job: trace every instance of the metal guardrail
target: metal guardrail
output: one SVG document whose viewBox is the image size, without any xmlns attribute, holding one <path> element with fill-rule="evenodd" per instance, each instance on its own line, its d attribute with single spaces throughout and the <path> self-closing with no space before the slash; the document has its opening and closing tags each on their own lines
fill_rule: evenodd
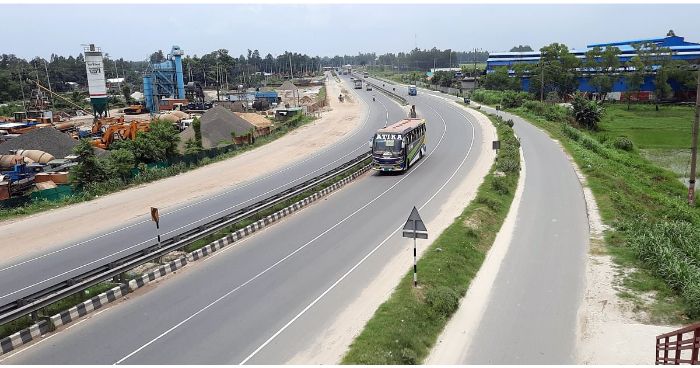
<svg viewBox="0 0 700 368">
<path fill-rule="evenodd" d="M 700 349 L 700 323 L 697 323 L 656 337 L 656 354 L 655 365 L 669 365 L 690 364 L 695 365 L 700 364 L 700 359 L 699 355 Z M 671 352 L 675 353 L 673 357 L 669 356 Z"/>
<path fill-rule="evenodd" d="M 274 206 L 307 190 L 333 177 L 345 173 L 372 156 L 367 152 L 333 169 L 288 189 L 248 206 L 186 231 L 164 240 L 159 244 L 152 245 L 104 265 L 99 266 L 81 274 L 57 283 L 22 298 L 0 306 L 0 324 L 4 324 L 26 315 L 30 315 L 55 302 L 102 282 L 124 273 L 140 265 L 157 259 L 170 252 L 180 249 L 221 229 L 240 221 L 253 216 L 264 210 Z"/>
<path fill-rule="evenodd" d="M 409 104 L 407 100 L 403 97 L 393 92 L 383 88 L 379 86 L 375 83 L 367 82 L 365 79 L 365 83 L 369 83 L 372 87 L 377 89 L 381 92 L 389 96 L 390 97 L 395 99 L 404 105 L 408 105 Z M 352 77 L 358 78 L 360 77 L 352 73 Z"/>
</svg>

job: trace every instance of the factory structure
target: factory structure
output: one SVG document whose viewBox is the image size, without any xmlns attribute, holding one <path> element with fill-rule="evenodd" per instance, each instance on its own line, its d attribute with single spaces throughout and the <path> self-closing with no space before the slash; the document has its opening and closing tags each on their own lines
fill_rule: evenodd
<svg viewBox="0 0 700 368">
<path fill-rule="evenodd" d="M 86 67 L 89 94 L 94 116 L 95 118 L 106 117 L 108 110 L 108 98 L 106 86 L 103 59 L 103 55 L 100 48 L 96 47 L 93 43 L 84 48 L 84 56 Z"/>
<path fill-rule="evenodd" d="M 620 48 L 619 60 L 621 65 L 631 60 L 637 53 L 632 45 L 639 44 L 652 43 L 671 50 L 673 60 L 684 60 L 694 64 L 700 61 L 700 44 L 686 41 L 683 37 L 677 36 L 670 30 L 666 37 L 651 39 L 642 39 L 605 43 L 591 44 L 582 50 L 572 48 L 569 52 L 583 62 L 586 58 L 586 52 L 596 47 L 603 49 L 609 46 Z M 522 63 L 533 64 L 539 64 L 541 55 L 539 51 L 529 52 L 503 52 L 490 54 L 487 60 L 486 73 L 492 73 L 498 68 L 507 67 L 511 76 L 515 78 L 515 72 L 511 66 Z M 626 78 L 621 77 L 614 82 L 612 93 L 608 94 L 607 99 L 620 99 L 627 90 Z M 642 100 L 650 99 L 655 88 L 652 75 L 648 75 L 645 79 L 640 91 L 638 98 Z M 595 88 L 590 85 L 590 80 L 594 73 L 590 72 L 579 78 L 579 90 L 585 92 L 595 92 Z M 530 85 L 530 77 L 526 75 L 521 78 L 521 89 L 528 92 Z M 670 83 L 675 93 L 682 88 L 671 79 Z M 621 74 L 628 70 L 621 66 L 619 70 Z"/>
<path fill-rule="evenodd" d="M 143 90 L 146 107 L 149 111 L 154 113 L 160 111 L 162 106 L 172 106 L 174 100 L 186 103 L 185 89 L 183 71 L 182 60 L 183 50 L 178 46 L 173 46 L 165 61 L 158 63 L 151 63 L 147 72 L 143 77 Z"/>
</svg>

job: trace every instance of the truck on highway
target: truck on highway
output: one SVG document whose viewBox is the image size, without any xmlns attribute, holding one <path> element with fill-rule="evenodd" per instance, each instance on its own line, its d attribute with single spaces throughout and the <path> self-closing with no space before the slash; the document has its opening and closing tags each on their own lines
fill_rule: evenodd
<svg viewBox="0 0 700 368">
<path fill-rule="evenodd" d="M 427 152 L 426 141 L 426 123 L 425 119 L 415 118 L 411 118 L 401 120 L 389 126 L 378 130 L 369 143 L 371 149 L 373 162 L 372 169 L 382 172 L 388 172 L 395 171 L 404 172 L 408 169 L 421 158 L 425 156 Z"/>
<path fill-rule="evenodd" d="M 355 79 L 354 82 L 354 88 L 357 89 L 362 89 L 362 80 L 360 79 Z"/>
<path fill-rule="evenodd" d="M 363 74 L 363 78 L 367 78 L 369 77 L 369 73 L 368 72 L 364 72 Z"/>
<path fill-rule="evenodd" d="M 417 94 L 417 89 L 415 85 L 410 85 L 408 88 L 408 95 L 411 96 L 416 96 Z"/>
</svg>

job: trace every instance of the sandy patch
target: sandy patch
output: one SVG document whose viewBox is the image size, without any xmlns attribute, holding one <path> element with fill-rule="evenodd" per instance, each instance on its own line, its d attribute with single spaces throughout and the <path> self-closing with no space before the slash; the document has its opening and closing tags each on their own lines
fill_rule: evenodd
<svg viewBox="0 0 700 368">
<path fill-rule="evenodd" d="M 353 302 L 348 305 L 322 333 L 315 337 L 309 348 L 296 354 L 287 364 L 338 364 L 354 339 L 373 315 L 375 311 L 391 294 L 407 270 L 406 259 L 412 257 L 412 244 L 410 240 L 406 240 L 404 251 L 392 258 L 374 279 Z M 483 133 L 481 142 L 475 142 L 477 149 L 474 153 L 479 157 L 475 166 L 450 195 L 440 208 L 439 216 L 428 222 L 427 226 L 433 233 L 438 234 L 450 225 L 476 195 L 476 191 L 488 172 L 495 158 L 495 153 L 491 148 L 491 140 L 496 134 L 496 130 L 487 118 L 483 115 L 470 110 L 463 109 L 475 119 Z M 429 246 L 425 244 L 418 248 L 420 257 Z"/>
<path fill-rule="evenodd" d="M 116 226 L 147 214 L 151 206 L 161 208 L 161 218 L 166 222 L 169 209 L 174 206 L 195 200 L 207 198 L 263 175 L 282 170 L 295 162 L 302 160 L 339 141 L 353 132 L 365 121 L 366 107 L 357 102 L 346 101 L 342 104 L 331 98 L 329 102 L 332 110 L 323 113 L 320 118 L 270 143 L 230 159 L 205 166 L 189 172 L 112 194 L 93 200 L 21 218 L 0 222 L 0 232 L 7 241 L 0 242 L 0 252 L 3 256 L 3 264 L 13 264 L 13 258 L 22 257 L 53 250 L 59 245 L 107 232 Z M 343 87 L 330 77 L 327 86 L 330 95 L 339 94 Z"/>
</svg>

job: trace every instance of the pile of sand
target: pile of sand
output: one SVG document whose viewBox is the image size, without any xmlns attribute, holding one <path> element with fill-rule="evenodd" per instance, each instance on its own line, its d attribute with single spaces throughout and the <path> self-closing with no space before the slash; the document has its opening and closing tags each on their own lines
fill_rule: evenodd
<svg viewBox="0 0 700 368">
<path fill-rule="evenodd" d="M 273 123 L 266 117 L 257 113 L 243 113 L 237 112 L 235 114 L 249 122 L 255 125 L 256 127 L 261 128 L 270 127 Z"/>
</svg>

